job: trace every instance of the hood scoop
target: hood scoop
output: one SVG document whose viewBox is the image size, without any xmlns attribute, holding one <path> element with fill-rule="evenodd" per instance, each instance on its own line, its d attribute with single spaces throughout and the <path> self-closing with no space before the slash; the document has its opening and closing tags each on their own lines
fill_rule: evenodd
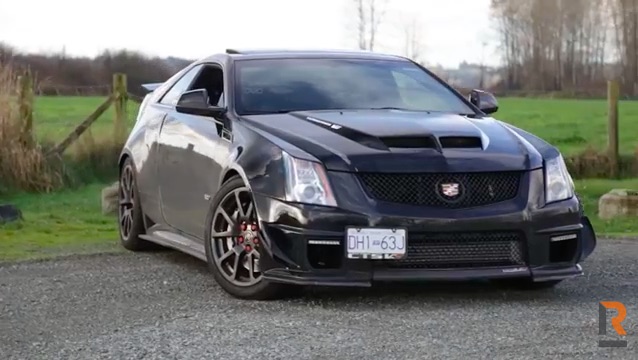
<svg viewBox="0 0 638 360">
<path fill-rule="evenodd" d="M 434 132 L 424 132 L 418 121 L 401 122 L 404 128 L 408 123 L 412 128 L 403 130 L 401 135 L 387 133 L 392 131 L 392 126 L 388 126 L 385 122 L 372 122 L 373 129 L 369 130 L 363 128 L 364 121 L 351 121 L 352 124 L 362 126 L 346 126 L 347 122 L 343 123 L 343 113 L 339 116 L 332 116 L 333 118 L 341 120 L 341 124 L 319 118 L 311 112 L 292 112 L 288 115 L 307 121 L 369 148 L 385 151 L 392 149 L 410 149 L 415 150 L 424 149 L 431 149 L 441 153 L 444 149 L 484 149 L 490 140 L 474 135 L 476 131 L 475 127 L 469 130 L 461 128 L 456 131 L 452 130 L 452 134 L 456 133 L 460 135 L 452 135 L 436 136 L 436 132 L 442 132 L 436 129 L 448 126 L 452 129 L 456 128 L 454 124 L 449 125 L 435 124 L 426 125 L 435 128 Z M 459 125 L 468 125 L 463 122 Z M 328 119 L 331 117 L 323 116 Z M 435 120 L 440 122 L 443 120 Z"/>
<path fill-rule="evenodd" d="M 483 149 L 483 143 L 481 137 L 467 136 L 442 136 L 444 137 L 439 137 L 439 141 L 443 149 L 479 149 Z"/>
<path fill-rule="evenodd" d="M 399 148 L 420 149 L 427 148 L 434 149 L 438 149 L 439 147 L 436 140 L 433 136 L 393 136 L 389 137 L 381 137 L 380 140 L 389 148 Z"/>
<path fill-rule="evenodd" d="M 438 150 L 447 149 L 483 149 L 482 137 L 466 136 L 442 136 L 437 138 L 433 136 L 392 136 L 390 137 L 381 137 L 380 139 L 388 148 L 421 149 L 434 149 Z"/>
</svg>

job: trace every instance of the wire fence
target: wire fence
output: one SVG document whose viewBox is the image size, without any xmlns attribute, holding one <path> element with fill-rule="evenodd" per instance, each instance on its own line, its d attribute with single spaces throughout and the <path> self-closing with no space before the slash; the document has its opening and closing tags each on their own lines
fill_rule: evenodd
<svg viewBox="0 0 638 360">
<path fill-rule="evenodd" d="M 109 85 L 87 86 L 56 85 L 42 84 L 40 85 L 36 85 L 35 92 L 36 96 L 107 96 L 113 93 L 113 87 Z"/>
</svg>

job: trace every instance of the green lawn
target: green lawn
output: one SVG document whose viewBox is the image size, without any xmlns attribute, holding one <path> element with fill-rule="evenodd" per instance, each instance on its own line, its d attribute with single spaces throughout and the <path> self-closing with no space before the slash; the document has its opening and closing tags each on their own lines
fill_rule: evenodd
<svg viewBox="0 0 638 360">
<path fill-rule="evenodd" d="M 65 137 L 81 122 L 97 108 L 100 104 L 106 100 L 106 97 L 71 97 L 42 96 L 36 97 L 34 105 L 34 129 L 39 139 L 58 141 Z M 91 132 L 95 137 L 98 134 L 112 134 L 114 113 L 112 105 L 90 128 Z M 137 103 L 133 101 L 128 101 L 127 112 L 129 129 L 132 127 L 139 107 Z"/>
<path fill-rule="evenodd" d="M 630 189 L 638 189 L 638 179 L 617 180 L 593 179 L 575 180 L 577 190 L 584 204 L 585 212 L 590 218 L 597 233 L 613 236 L 638 236 L 638 222 L 636 218 L 621 218 L 609 220 L 602 220 L 597 217 L 599 198 L 613 188 Z"/>
<path fill-rule="evenodd" d="M 607 142 L 607 106 L 605 100 L 536 99 L 528 98 L 504 98 L 499 100 L 501 109 L 493 116 L 529 131 L 557 146 L 567 155 L 584 149 L 588 144 L 603 149 Z M 37 135 L 41 139 L 60 140 L 97 107 L 106 98 L 100 97 L 37 97 L 35 105 L 35 123 Z M 621 150 L 626 153 L 633 153 L 638 147 L 638 101 L 624 101 L 619 104 L 620 120 L 620 138 Z M 92 134 L 111 134 L 113 129 L 113 111 L 111 107 L 91 128 Z M 128 109 L 129 129 L 133 124 L 138 108 L 137 102 L 129 101 Z"/>
<path fill-rule="evenodd" d="M 7 260 L 45 257 L 69 253 L 105 251 L 117 250 L 117 221 L 115 217 L 102 215 L 101 210 L 100 198 L 101 190 L 105 185 L 101 184 L 95 184 L 80 189 L 63 191 L 49 194 L 22 194 L 5 199 L 0 198 L 0 203 L 9 202 L 15 204 L 22 210 L 24 219 L 20 222 L 0 225 L 0 261 Z"/>
<path fill-rule="evenodd" d="M 493 117 L 505 121 L 537 135 L 556 146 L 565 154 L 571 154 L 585 148 L 588 144 L 600 149 L 604 149 L 607 143 L 607 105 L 605 100 L 540 99 L 520 98 L 505 98 L 500 100 L 500 110 Z M 638 147 L 638 101 L 622 101 L 619 105 L 620 148 L 622 153 L 633 153 Z"/>
<path fill-rule="evenodd" d="M 91 252 L 122 250 L 118 248 L 117 222 L 115 216 L 106 216 L 101 214 L 100 191 L 106 185 L 96 184 L 78 190 L 42 195 L 20 195 L 7 200 L 19 206 L 25 215 L 22 222 L 0 226 L 0 261 L 53 256 L 66 253 Z M 598 198 L 612 188 L 638 188 L 638 179 L 617 181 L 597 180 L 587 180 L 577 181 L 577 188 L 585 203 L 585 210 L 591 218 L 596 231 L 600 235 L 604 234 L 619 236 L 638 235 L 638 226 L 635 219 L 618 219 L 610 221 L 604 221 L 596 218 Z"/>
</svg>

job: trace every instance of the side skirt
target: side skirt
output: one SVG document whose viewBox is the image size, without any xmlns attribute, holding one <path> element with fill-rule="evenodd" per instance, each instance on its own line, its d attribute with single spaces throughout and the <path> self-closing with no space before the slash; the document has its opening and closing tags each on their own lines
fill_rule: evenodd
<svg viewBox="0 0 638 360">
<path fill-rule="evenodd" d="M 199 241 L 186 235 L 179 234 L 160 225 L 156 224 L 147 230 L 147 234 L 140 235 L 140 238 L 170 248 L 177 250 L 197 258 L 203 261 L 207 261 L 204 245 Z"/>
</svg>

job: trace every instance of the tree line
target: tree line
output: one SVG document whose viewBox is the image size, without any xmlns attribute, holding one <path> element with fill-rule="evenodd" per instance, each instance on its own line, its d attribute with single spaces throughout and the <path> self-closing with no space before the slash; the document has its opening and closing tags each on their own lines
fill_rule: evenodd
<svg viewBox="0 0 638 360">
<path fill-rule="evenodd" d="M 491 0 L 489 15 L 496 30 L 500 56 L 502 60 L 501 79 L 498 91 L 567 92 L 577 96 L 599 96 L 605 93 L 607 81 L 612 78 L 621 80 L 623 95 L 638 97 L 638 0 Z M 387 7 L 390 0 L 351 0 L 351 11 L 356 23 L 353 34 L 358 41 L 358 48 L 365 50 L 375 50 L 381 22 L 385 20 Z M 404 55 L 417 60 L 428 59 L 424 55 L 418 31 L 418 19 L 403 20 Z"/>
<path fill-rule="evenodd" d="M 0 43 L 0 64 L 11 64 L 14 69 L 29 69 L 36 79 L 35 89 L 38 95 L 84 95 L 93 91 L 100 93 L 107 93 L 112 82 L 112 74 L 118 72 L 127 73 L 129 92 L 140 95 L 144 92 L 141 88 L 141 84 L 164 81 L 192 61 L 187 59 L 150 57 L 139 52 L 126 50 L 105 51 L 94 57 L 86 57 L 68 56 L 63 50 L 57 53 L 45 54 L 22 53 L 9 45 Z"/>
<path fill-rule="evenodd" d="M 508 90 L 565 91 L 603 93 L 608 79 L 616 78 L 621 81 L 623 93 L 627 96 L 638 96 L 638 0 L 491 0 L 491 13 L 498 31 L 501 54 L 504 66 L 502 87 Z"/>
</svg>

